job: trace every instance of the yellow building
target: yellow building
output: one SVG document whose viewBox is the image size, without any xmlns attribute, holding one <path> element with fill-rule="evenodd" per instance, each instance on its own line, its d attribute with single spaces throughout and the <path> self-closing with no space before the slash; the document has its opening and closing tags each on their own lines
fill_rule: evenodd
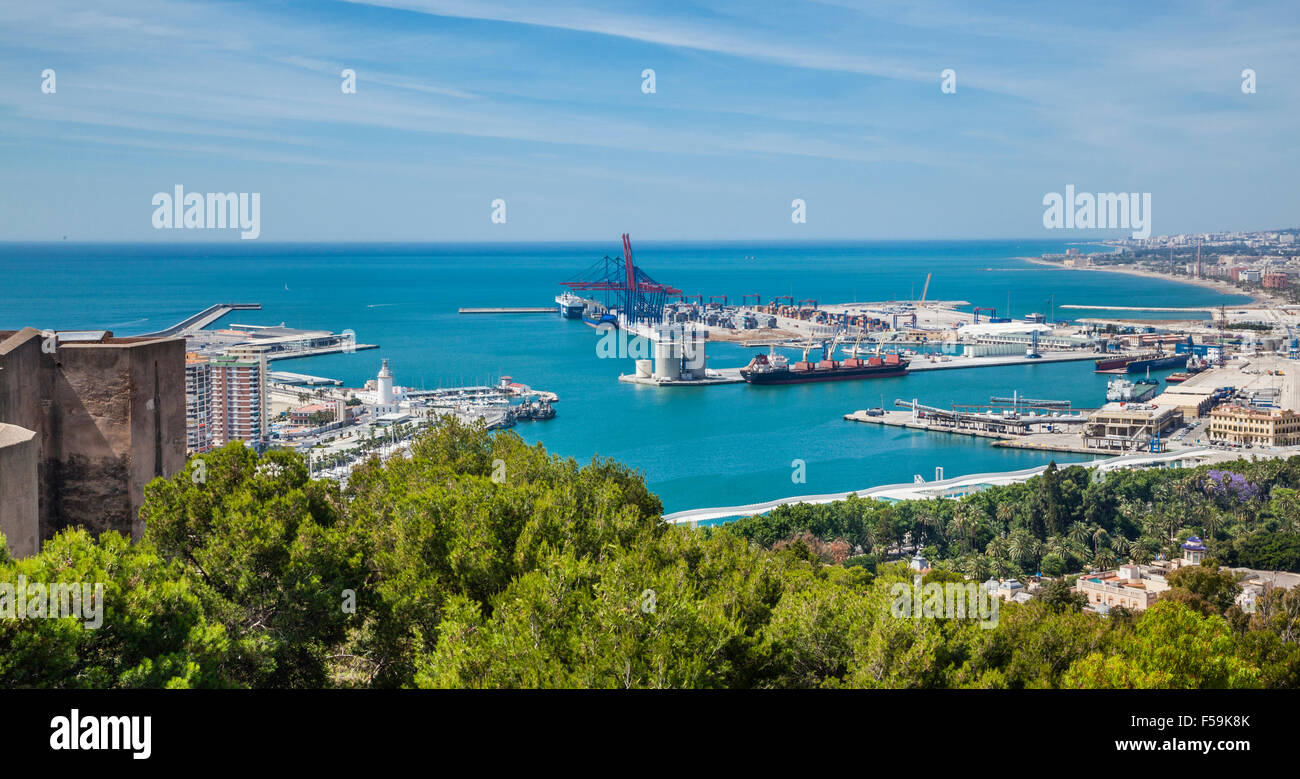
<svg viewBox="0 0 1300 779">
<path fill-rule="evenodd" d="M 1300 444 L 1300 416 L 1290 409 L 1252 409 L 1234 405 L 1217 407 L 1210 414 L 1210 424 L 1209 435 L 1212 440 L 1244 445 L 1288 446 Z"/>
</svg>

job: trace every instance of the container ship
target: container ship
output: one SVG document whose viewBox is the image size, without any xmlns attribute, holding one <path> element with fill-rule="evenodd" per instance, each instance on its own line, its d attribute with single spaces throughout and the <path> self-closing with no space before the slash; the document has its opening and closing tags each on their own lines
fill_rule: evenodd
<svg viewBox="0 0 1300 779">
<path fill-rule="evenodd" d="M 555 299 L 560 316 L 567 319 L 577 319 L 582 318 L 585 307 L 585 301 L 581 298 L 567 291 L 556 296 Z"/>
<path fill-rule="evenodd" d="M 897 354 L 876 355 L 864 360 L 855 356 L 839 361 L 826 358 L 814 363 L 805 359 L 790 365 L 785 357 L 774 353 L 767 355 L 758 353 L 740 373 L 741 377 L 750 384 L 767 385 L 862 379 L 905 375 L 909 364 L 908 360 Z"/>
</svg>

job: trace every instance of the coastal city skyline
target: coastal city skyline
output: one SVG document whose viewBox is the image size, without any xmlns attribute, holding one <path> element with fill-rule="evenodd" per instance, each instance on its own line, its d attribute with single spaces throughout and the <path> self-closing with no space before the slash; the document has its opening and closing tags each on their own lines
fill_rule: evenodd
<svg viewBox="0 0 1300 779">
<path fill-rule="evenodd" d="M 594 240 L 621 231 L 661 240 L 963 239 L 1057 237 L 1042 224 L 1044 195 L 1064 191 L 1147 193 L 1152 200 L 1152 234 L 1286 228 L 1295 200 L 1283 183 L 1300 173 L 1286 140 L 1294 134 L 1297 10 L 1286 3 L 1243 7 L 1094 4 L 1086 21 L 1031 4 L 999 3 L 972 12 L 943 2 L 913 6 L 824 2 L 795 5 L 670 3 L 648 11 L 625 3 L 513 4 L 401 1 L 322 4 L 176 3 L 133 0 L 100 11 L 62 4 L 0 9 L 0 123 L 5 186 L 0 193 L 6 240 L 190 242 L 239 239 L 234 233 L 153 229 L 151 198 L 178 185 L 191 192 L 259 193 L 264 211 L 259 240 L 448 241 Z M 1117 237 L 1121 231 L 1072 230 L 1066 240 Z M 793 201 L 805 202 L 806 222 L 791 221 Z"/>
<path fill-rule="evenodd" d="M 0 689 L 30 692 L 0 717 L 19 754 L 190 765 L 199 752 L 248 764 L 247 745 L 270 734 L 302 746 L 271 759 L 295 765 L 384 751 L 426 758 L 443 742 L 477 755 L 505 731 L 534 765 L 589 753 L 557 744 L 599 742 L 628 751 L 627 724 L 680 720 L 680 699 L 614 691 L 690 689 L 709 733 L 737 743 L 788 719 L 786 696 L 831 689 L 873 712 L 836 732 L 841 714 L 806 719 L 820 743 L 855 747 L 864 729 L 899 743 L 961 697 L 1007 721 L 1000 738 L 1038 766 L 1068 754 L 1168 772 L 1171 754 L 1286 757 L 1300 675 L 1300 160 L 1300 6 L 1283 2 L 1043 5 L 1020 0 L 665 0 L 53 0 L 0 6 Z M 1024 739 L 1045 697 L 1069 720 Z M 946 756 L 969 763 L 969 749 L 921 750 L 917 767 L 933 774 Z M 606 689 L 600 700 L 547 693 Z"/>
</svg>

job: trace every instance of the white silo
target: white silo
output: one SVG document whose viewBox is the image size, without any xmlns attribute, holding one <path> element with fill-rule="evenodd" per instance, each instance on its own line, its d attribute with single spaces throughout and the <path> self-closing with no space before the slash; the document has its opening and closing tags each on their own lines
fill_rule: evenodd
<svg viewBox="0 0 1300 779">
<path fill-rule="evenodd" d="M 666 334 L 660 334 L 654 343 L 654 378 L 666 380 L 678 380 L 681 376 L 681 362 L 682 352 L 680 343 L 674 340 L 671 332 Z"/>
<path fill-rule="evenodd" d="M 393 375 L 389 367 L 389 363 L 388 359 L 383 359 L 381 368 L 377 377 L 377 381 L 378 401 L 379 405 L 392 405 L 394 401 L 393 384 Z"/>
</svg>

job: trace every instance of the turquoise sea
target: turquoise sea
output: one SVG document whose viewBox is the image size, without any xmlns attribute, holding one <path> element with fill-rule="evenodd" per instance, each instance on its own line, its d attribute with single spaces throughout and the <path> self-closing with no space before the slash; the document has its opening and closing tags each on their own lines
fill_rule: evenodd
<svg viewBox="0 0 1300 779">
<path fill-rule="evenodd" d="M 842 421 L 842 414 L 902 398 L 935 405 L 981 402 L 1013 392 L 1095 406 L 1104 399 L 1106 377 L 1094 375 L 1088 362 L 929 372 L 891 379 L 782 387 L 649 388 L 617 382 L 617 375 L 633 371 L 631 360 L 597 359 L 595 330 L 554 315 L 457 315 L 457 307 L 551 305 L 562 281 L 573 279 L 601 256 L 622 251 L 617 238 L 606 243 L 396 245 L 223 243 L 219 244 L 0 244 L 0 328 L 107 329 L 124 336 L 162 329 L 215 302 L 261 302 L 262 311 L 235 312 L 221 322 L 355 331 L 360 342 L 380 344 L 381 349 L 274 363 L 276 369 L 340 378 L 353 387 L 376 374 L 381 358 L 389 358 L 398 384 L 429 387 L 493 381 L 502 374 L 561 396 L 556 419 L 514 428 L 523 438 L 584 462 L 597 453 L 640 468 L 669 511 L 856 489 L 932 476 L 1015 469 L 1082 456 L 1000 450 L 979 439 L 898 430 Z M 928 299 L 961 300 L 1017 316 L 1054 309 L 1057 319 L 1106 314 L 1060 309 L 1061 304 L 1180 306 L 1232 304 L 1248 300 L 1193 286 L 1121 275 L 1048 268 L 1013 259 L 1067 249 L 1063 241 L 808 243 L 651 243 L 632 239 L 638 265 L 655 278 L 692 294 L 786 296 L 832 302 L 918 298 L 929 272 Z M 741 366 L 751 352 L 730 344 L 711 344 L 710 367 Z M 806 484 L 793 484 L 791 462 L 806 462 Z"/>
</svg>

